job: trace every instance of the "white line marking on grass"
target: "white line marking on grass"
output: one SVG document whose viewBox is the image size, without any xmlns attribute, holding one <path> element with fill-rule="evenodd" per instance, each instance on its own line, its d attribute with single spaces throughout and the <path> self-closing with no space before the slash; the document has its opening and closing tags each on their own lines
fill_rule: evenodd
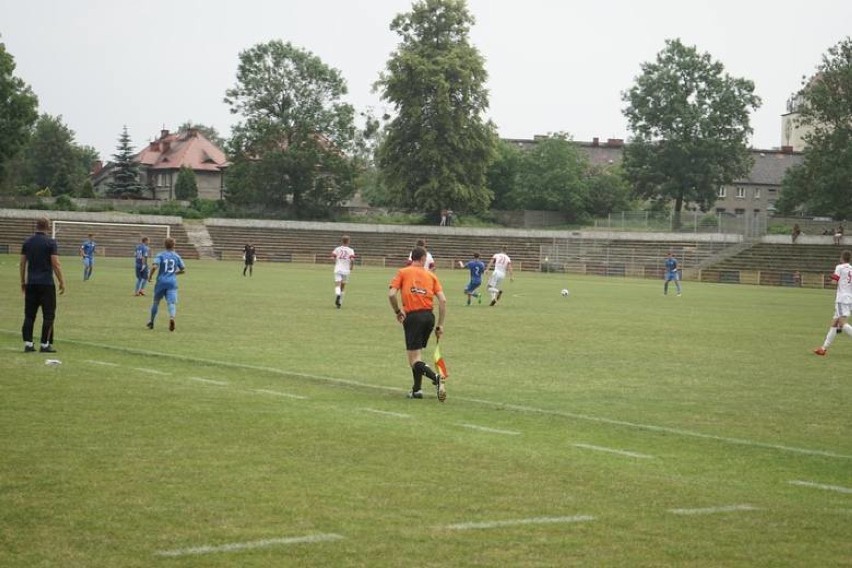
<svg viewBox="0 0 852 568">
<path fill-rule="evenodd" d="M 845 488 L 847 487 L 829 485 L 806 481 L 798 480 L 792 480 L 787 483 L 794 485 L 830 491 L 840 492 L 841 493 L 852 494 L 852 488 Z"/>
<path fill-rule="evenodd" d="M 84 362 L 96 365 L 114 367 L 119 367 L 120 365 L 116 363 L 109 362 L 96 360 L 85 360 Z"/>
<path fill-rule="evenodd" d="M 828 451 L 774 444 L 710 434 L 670 427 L 638 423 L 603 417 L 561 411 L 541 409 L 527 406 L 503 403 L 478 399 L 462 399 L 456 396 L 453 400 L 464 400 L 468 402 L 497 407 L 502 409 L 556 416 L 599 423 L 677 435 L 717 441 L 732 444 L 758 448 L 770 449 L 794 453 L 844 459 L 852 459 L 852 455 Z"/>
<path fill-rule="evenodd" d="M 491 433 L 509 435 L 520 435 L 522 432 L 497 429 L 476 425 L 472 424 L 462 423 L 456 425 L 463 427 L 480 431 Z"/>
<path fill-rule="evenodd" d="M 317 534 L 300 537 L 280 538 L 267 539 L 240 543 L 234 543 L 216 546 L 204 546 L 180 549 L 161 551 L 154 553 L 158 556 L 173 557 L 210 554 L 213 553 L 232 552 L 265 548 L 272 546 L 324 542 L 344 539 L 343 536 L 335 534 Z"/>
<path fill-rule="evenodd" d="M 695 515 L 712 514 L 745 511 L 753 511 L 758 509 L 756 507 L 746 504 L 736 505 L 715 507 L 687 509 L 670 509 L 669 512 L 680 515 Z"/>
<path fill-rule="evenodd" d="M 226 386 L 230 383 L 224 381 L 220 381 L 214 380 L 198 377 L 187 377 L 191 380 L 221 386 Z"/>
<path fill-rule="evenodd" d="M 647 459 L 655 458 L 651 455 L 650 455 L 627 451 L 604 447 L 581 443 L 574 443 L 575 447 L 619 455 L 629 457 Z"/>
<path fill-rule="evenodd" d="M 411 415 L 407 414 L 394 412 L 386 411 L 370 408 L 365 408 L 362 410 L 369 412 L 384 415 L 402 418 L 411 418 Z"/>
<path fill-rule="evenodd" d="M 549 517 L 542 517 L 512 520 L 483 522 L 468 522 L 448 525 L 440 528 L 451 530 L 463 530 L 486 529 L 525 525 L 546 524 L 554 524 L 588 522 L 596 519 L 592 516 L 581 515 L 579 516 Z"/>
<path fill-rule="evenodd" d="M 756 448 L 770 449 L 784 452 L 851 460 L 852 455 L 823 450 L 797 447 L 722 436 L 677 428 L 632 422 L 597 416 L 511 404 L 503 402 L 460 397 L 455 396 L 453 400 L 520 412 L 533 413 L 618 426 L 708 440 Z M 63 343 L 81 345 L 135 355 L 151 356 L 220 367 L 258 371 L 286 377 L 295 377 L 363 388 L 399 393 L 399 388 L 368 384 L 346 379 L 289 371 L 271 367 L 259 366 L 180 355 L 70 339 L 63 339 Z M 0 333 L 18 336 L 19 330 L 0 330 Z"/>
<path fill-rule="evenodd" d="M 132 369 L 145 373 L 154 375 L 165 376 L 170 376 L 171 373 L 161 371 L 153 369 L 148 368 L 132 367 Z"/>
<path fill-rule="evenodd" d="M 264 389 L 254 389 L 254 392 L 273 395 L 278 396 L 289 398 L 304 400 L 308 399 L 308 397 L 279 391 L 268 390 Z"/>
</svg>

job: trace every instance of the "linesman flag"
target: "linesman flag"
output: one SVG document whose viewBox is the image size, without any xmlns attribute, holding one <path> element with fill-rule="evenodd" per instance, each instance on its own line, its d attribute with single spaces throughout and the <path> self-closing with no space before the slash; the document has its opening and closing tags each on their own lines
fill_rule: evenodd
<svg viewBox="0 0 852 568">
<path fill-rule="evenodd" d="M 439 342 L 436 342 L 436 346 L 434 352 L 434 363 L 440 374 L 446 379 L 449 375 L 447 368 L 446 363 L 441 353 L 440 346 Z"/>
</svg>

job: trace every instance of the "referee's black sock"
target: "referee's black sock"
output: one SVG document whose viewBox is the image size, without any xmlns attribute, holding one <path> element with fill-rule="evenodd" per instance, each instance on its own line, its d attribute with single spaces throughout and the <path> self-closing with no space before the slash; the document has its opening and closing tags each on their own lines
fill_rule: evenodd
<svg viewBox="0 0 852 568">
<path fill-rule="evenodd" d="M 422 376 L 423 374 L 417 366 L 416 364 L 412 367 L 413 383 L 413 387 L 412 392 L 417 392 L 421 390 L 422 382 Z"/>
<path fill-rule="evenodd" d="M 415 370 L 419 368 L 421 376 L 424 375 L 428 377 L 432 382 L 433 384 L 437 384 L 438 379 L 436 374 L 424 361 L 419 361 L 415 363 L 414 368 Z"/>
</svg>

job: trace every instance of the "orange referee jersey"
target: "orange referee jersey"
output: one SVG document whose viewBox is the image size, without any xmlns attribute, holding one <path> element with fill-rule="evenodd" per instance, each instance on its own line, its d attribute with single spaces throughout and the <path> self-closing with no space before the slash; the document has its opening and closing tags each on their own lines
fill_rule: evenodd
<svg viewBox="0 0 852 568">
<path fill-rule="evenodd" d="M 433 298 L 437 293 L 442 292 L 442 287 L 436 275 L 422 267 L 412 265 L 400 269 L 390 283 L 390 287 L 400 290 L 403 310 L 407 312 L 426 310 L 433 310 Z"/>
</svg>

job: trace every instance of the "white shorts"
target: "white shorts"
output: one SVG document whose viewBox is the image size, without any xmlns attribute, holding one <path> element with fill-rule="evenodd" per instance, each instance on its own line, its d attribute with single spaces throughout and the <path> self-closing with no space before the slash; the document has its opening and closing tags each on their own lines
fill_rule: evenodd
<svg viewBox="0 0 852 568">
<path fill-rule="evenodd" d="M 348 282 L 349 273 L 347 271 L 346 273 L 342 272 L 335 272 L 335 282 L 340 282 L 344 283 Z"/>
<path fill-rule="evenodd" d="M 851 313 L 852 315 L 852 304 L 844 303 L 835 303 L 835 312 L 834 317 L 835 319 L 843 317 L 848 319 Z"/>
<path fill-rule="evenodd" d="M 502 272 L 494 272 L 490 278 L 488 283 L 488 287 L 491 288 L 499 289 L 500 285 L 505 278 L 506 274 Z"/>
</svg>

